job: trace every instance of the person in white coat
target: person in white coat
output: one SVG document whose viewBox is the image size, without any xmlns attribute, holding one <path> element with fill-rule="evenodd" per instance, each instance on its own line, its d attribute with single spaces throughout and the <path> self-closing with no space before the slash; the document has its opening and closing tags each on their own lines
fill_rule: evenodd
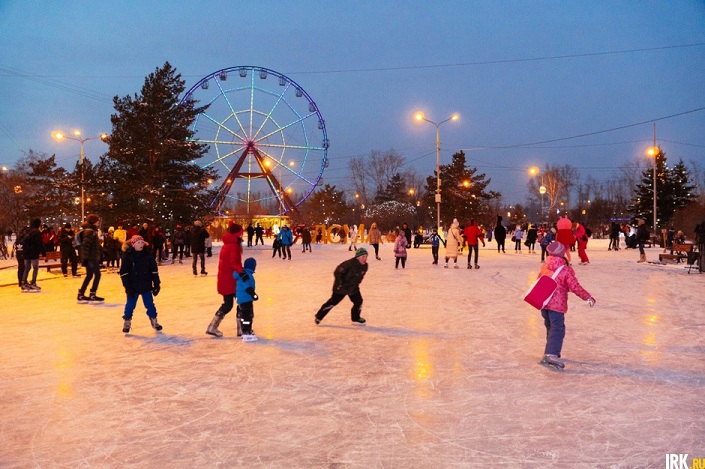
<svg viewBox="0 0 705 469">
<path fill-rule="evenodd" d="M 458 256 L 458 248 L 461 243 L 461 236 L 459 227 L 459 223 L 457 219 L 453 219 L 453 223 L 449 229 L 446 239 L 445 268 L 448 268 L 448 263 L 451 258 L 454 262 L 454 268 L 458 268 L 457 262 Z"/>
</svg>

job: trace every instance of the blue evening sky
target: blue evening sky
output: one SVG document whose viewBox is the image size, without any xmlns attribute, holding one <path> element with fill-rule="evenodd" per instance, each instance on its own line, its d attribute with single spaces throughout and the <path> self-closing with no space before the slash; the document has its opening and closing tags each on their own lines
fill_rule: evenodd
<svg viewBox="0 0 705 469">
<path fill-rule="evenodd" d="M 470 163 L 493 180 L 489 188 L 504 193 L 506 203 L 522 202 L 527 194 L 528 167 L 550 163 L 569 164 L 598 179 L 607 179 L 618 166 L 643 156 L 652 139 L 652 122 L 657 119 L 657 139 L 671 161 L 705 161 L 705 2 L 693 0 L 655 1 L 361 1 L 350 2 L 278 1 L 39 1 L 0 1 L 0 164 L 10 166 L 29 149 L 56 155 L 61 165 L 72 167 L 79 151 L 77 142 L 56 143 L 49 134 L 55 129 L 81 129 L 85 137 L 111 131 L 112 96 L 139 93 L 146 75 L 169 61 L 186 80 L 187 89 L 201 78 L 217 70 L 238 65 L 262 66 L 285 74 L 302 86 L 317 104 L 325 120 L 330 142 L 330 166 L 324 174 L 324 181 L 346 189 L 347 159 L 376 150 L 396 149 L 424 178 L 435 170 L 435 127 L 412 120 L 413 111 L 422 109 L 430 120 L 439 121 L 458 111 L 462 119 L 441 126 L 442 163 L 448 163 L 453 152 L 465 148 Z M 86 143 L 86 155 L 94 162 L 107 148 L 98 141 Z"/>
</svg>

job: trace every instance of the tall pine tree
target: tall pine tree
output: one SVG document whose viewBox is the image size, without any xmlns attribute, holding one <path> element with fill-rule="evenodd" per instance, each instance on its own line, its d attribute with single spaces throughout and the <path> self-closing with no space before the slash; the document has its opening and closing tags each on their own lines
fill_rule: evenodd
<svg viewBox="0 0 705 469">
<path fill-rule="evenodd" d="M 664 227 L 669 224 L 676 210 L 683 207 L 695 198 L 693 193 L 694 187 L 690 182 L 690 174 L 681 160 L 672 170 L 667 165 L 666 154 L 659 147 L 658 152 L 655 156 L 656 171 L 657 219 L 657 226 Z M 632 204 L 631 211 L 634 215 L 634 221 L 639 218 L 645 219 L 648 226 L 653 224 L 653 192 L 654 180 L 652 167 L 642 171 L 640 183 L 636 187 L 635 199 Z"/>
<path fill-rule="evenodd" d="M 116 113 L 111 116 L 112 131 L 107 140 L 109 151 L 101 160 L 97 169 L 99 181 L 106 193 L 102 215 L 112 221 L 148 219 L 159 223 L 182 222 L 190 223 L 193 219 L 207 213 L 214 193 L 206 189 L 209 179 L 216 179 L 214 169 L 204 169 L 194 164 L 207 150 L 207 145 L 195 142 L 190 128 L 197 115 L 205 109 L 192 102 L 179 102 L 179 96 L 185 91 L 184 82 L 174 68 L 168 62 L 146 77 L 140 94 L 113 99 Z"/>
<path fill-rule="evenodd" d="M 462 222 L 466 222 L 473 218 L 480 223 L 488 224 L 493 222 L 495 214 L 490 213 L 489 201 L 500 196 L 498 192 L 485 190 L 491 181 L 484 173 L 478 174 L 477 168 L 471 168 L 467 166 L 464 151 L 459 151 L 452 156 L 450 165 L 440 165 L 441 193 L 442 198 L 441 205 L 441 223 L 448 228 L 453 218 L 457 218 Z M 426 179 L 426 189 L 427 193 L 425 206 L 433 207 L 433 219 L 435 219 L 435 193 L 437 185 L 437 180 L 435 176 L 431 176 Z"/>
</svg>

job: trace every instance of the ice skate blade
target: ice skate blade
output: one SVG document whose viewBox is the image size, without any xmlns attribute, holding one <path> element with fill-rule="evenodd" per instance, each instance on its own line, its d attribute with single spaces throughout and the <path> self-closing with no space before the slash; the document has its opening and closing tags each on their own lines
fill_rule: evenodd
<svg viewBox="0 0 705 469">
<path fill-rule="evenodd" d="M 561 365 L 548 362 L 548 361 L 543 360 L 539 362 L 539 364 L 547 368 L 557 371 L 563 371 L 565 365 L 561 366 Z"/>
</svg>

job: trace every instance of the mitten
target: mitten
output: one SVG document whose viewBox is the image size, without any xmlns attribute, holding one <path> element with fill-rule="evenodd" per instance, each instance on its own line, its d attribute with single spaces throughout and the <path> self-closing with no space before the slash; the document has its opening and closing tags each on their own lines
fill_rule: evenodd
<svg viewBox="0 0 705 469">
<path fill-rule="evenodd" d="M 255 292 L 255 290 L 251 287 L 250 287 L 246 289 L 246 293 L 248 293 L 253 299 L 253 301 L 257 301 L 258 300 L 258 296 Z"/>
<path fill-rule="evenodd" d="M 593 297 L 591 297 L 587 300 L 587 304 L 591 307 L 593 307 L 595 305 L 596 301 Z"/>
<path fill-rule="evenodd" d="M 244 282 L 250 281 L 249 280 L 250 278 L 247 273 L 243 271 L 243 272 L 239 274 L 240 279 Z"/>
<path fill-rule="evenodd" d="M 157 296 L 159 294 L 160 290 L 160 284 L 155 284 L 152 289 L 152 292 L 154 296 Z"/>
</svg>

